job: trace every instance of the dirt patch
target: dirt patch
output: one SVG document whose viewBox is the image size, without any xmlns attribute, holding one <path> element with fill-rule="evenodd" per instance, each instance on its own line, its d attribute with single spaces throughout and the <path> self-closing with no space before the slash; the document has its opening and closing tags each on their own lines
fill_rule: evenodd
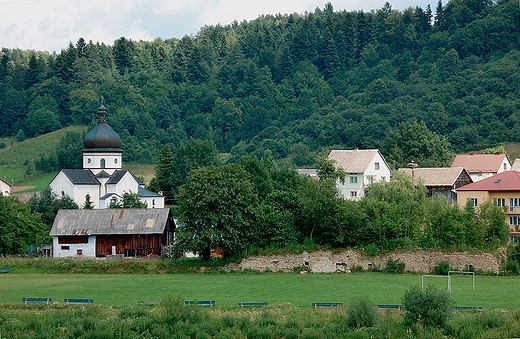
<svg viewBox="0 0 520 339">
<path fill-rule="evenodd" d="M 11 190 L 13 192 L 11 193 L 15 193 L 30 190 L 35 188 L 38 186 L 13 186 Z"/>
</svg>

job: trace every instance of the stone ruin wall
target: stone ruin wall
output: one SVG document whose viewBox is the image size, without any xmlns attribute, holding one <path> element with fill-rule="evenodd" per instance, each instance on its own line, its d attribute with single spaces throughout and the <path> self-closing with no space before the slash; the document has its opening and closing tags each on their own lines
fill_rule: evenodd
<svg viewBox="0 0 520 339">
<path fill-rule="evenodd" d="M 298 269 L 304 272 L 308 270 L 315 273 L 350 272 L 353 267 L 360 266 L 365 270 L 377 267 L 384 269 L 389 259 L 397 260 L 405 264 L 405 271 L 431 273 L 440 261 L 448 261 L 451 267 L 461 270 L 467 270 L 471 264 L 474 271 L 495 272 L 500 271 L 500 262 L 505 259 L 502 254 L 495 256 L 489 253 L 473 254 L 466 252 L 414 251 L 400 251 L 381 256 L 370 257 L 354 250 L 347 250 L 340 252 L 327 251 L 305 252 L 299 254 L 262 256 L 252 256 L 244 259 L 239 263 L 235 263 L 227 267 L 228 269 L 243 270 L 248 269 L 262 271 L 269 270 L 275 272 L 293 272 Z"/>
</svg>

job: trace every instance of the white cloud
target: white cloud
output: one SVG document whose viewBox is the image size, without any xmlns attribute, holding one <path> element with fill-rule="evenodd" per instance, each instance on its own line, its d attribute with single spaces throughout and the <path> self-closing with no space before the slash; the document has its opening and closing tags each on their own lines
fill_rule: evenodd
<svg viewBox="0 0 520 339">
<path fill-rule="evenodd" d="M 135 40 L 151 40 L 159 36 L 164 39 L 173 37 L 180 38 L 186 34 L 196 34 L 202 26 L 219 24 L 226 25 L 234 21 L 253 20 L 262 14 L 295 13 L 312 12 L 317 7 L 323 9 L 327 0 L 204 0 L 43 0 L 37 1 L 25 0 L 0 0 L 0 12 L 2 16 L 0 23 L 0 47 L 56 51 L 67 48 L 69 41 L 76 42 L 79 37 L 112 45 L 114 40 L 122 36 Z M 385 1 L 373 0 L 340 0 L 331 2 L 336 10 L 360 10 L 369 11 L 375 8 L 381 8 Z M 394 9 L 402 10 L 407 7 L 419 5 L 424 9 L 429 2 L 425 0 L 414 0 L 420 3 L 413 3 L 409 0 L 398 0 L 392 4 Z"/>
</svg>

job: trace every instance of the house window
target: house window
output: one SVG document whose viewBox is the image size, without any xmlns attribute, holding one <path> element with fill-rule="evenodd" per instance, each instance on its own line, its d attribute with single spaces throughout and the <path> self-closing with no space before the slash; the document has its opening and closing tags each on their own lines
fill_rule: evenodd
<svg viewBox="0 0 520 339">
<path fill-rule="evenodd" d="M 507 170 L 507 166 L 506 163 L 503 163 L 503 167 L 504 171 Z"/>
<path fill-rule="evenodd" d="M 369 175 L 367 175 L 366 178 L 367 183 L 370 184 L 374 182 L 375 180 L 375 176 Z"/>
<path fill-rule="evenodd" d="M 357 184 L 358 180 L 358 177 L 356 176 L 350 176 L 350 183 L 353 184 Z"/>
<path fill-rule="evenodd" d="M 380 168 L 380 163 L 379 162 L 375 162 L 375 170 L 379 170 Z"/>
<path fill-rule="evenodd" d="M 155 205 L 155 199 L 152 199 L 152 205 Z"/>
<path fill-rule="evenodd" d="M 495 198 L 494 200 L 494 204 L 497 206 L 501 207 L 505 207 L 505 198 Z"/>
<path fill-rule="evenodd" d="M 516 226 L 520 225 L 520 217 L 516 216 L 512 216 L 510 217 L 509 218 L 509 225 Z"/>
<path fill-rule="evenodd" d="M 61 250 L 70 250 L 70 246 L 61 246 Z"/>
<path fill-rule="evenodd" d="M 357 191 L 350 191 L 350 197 L 354 198 L 357 197 Z"/>
<path fill-rule="evenodd" d="M 80 256 L 82 255 L 82 249 L 77 249 L 77 255 Z"/>
<path fill-rule="evenodd" d="M 476 198 L 469 198 L 467 199 L 471 202 L 471 206 L 475 208 L 478 206 L 478 199 Z"/>
<path fill-rule="evenodd" d="M 100 161 L 100 166 L 101 168 L 105 168 L 106 164 L 105 166 L 105 160 L 103 157 Z"/>
<path fill-rule="evenodd" d="M 386 182 L 386 176 L 381 176 L 381 181 Z"/>
<path fill-rule="evenodd" d="M 110 204 L 117 204 L 117 199 L 114 197 L 113 196 L 110 200 Z"/>
<path fill-rule="evenodd" d="M 117 157 L 115 160 L 114 158 L 114 163 L 117 164 L 118 162 Z"/>
<path fill-rule="evenodd" d="M 513 212 L 515 207 L 520 207 L 520 198 L 510 198 L 509 209 L 510 212 Z"/>
</svg>

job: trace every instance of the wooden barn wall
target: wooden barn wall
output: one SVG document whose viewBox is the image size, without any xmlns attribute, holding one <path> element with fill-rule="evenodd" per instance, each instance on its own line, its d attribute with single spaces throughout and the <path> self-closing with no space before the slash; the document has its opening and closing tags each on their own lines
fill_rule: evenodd
<svg viewBox="0 0 520 339">
<path fill-rule="evenodd" d="M 163 239 L 165 239 L 165 235 L 157 234 L 150 235 L 116 235 L 96 236 L 96 257 L 104 257 L 112 254 L 112 246 L 116 246 L 116 254 L 124 254 L 125 257 L 132 257 L 136 256 L 139 257 L 153 254 L 156 255 L 161 255 L 161 249 L 164 244 Z"/>
</svg>

